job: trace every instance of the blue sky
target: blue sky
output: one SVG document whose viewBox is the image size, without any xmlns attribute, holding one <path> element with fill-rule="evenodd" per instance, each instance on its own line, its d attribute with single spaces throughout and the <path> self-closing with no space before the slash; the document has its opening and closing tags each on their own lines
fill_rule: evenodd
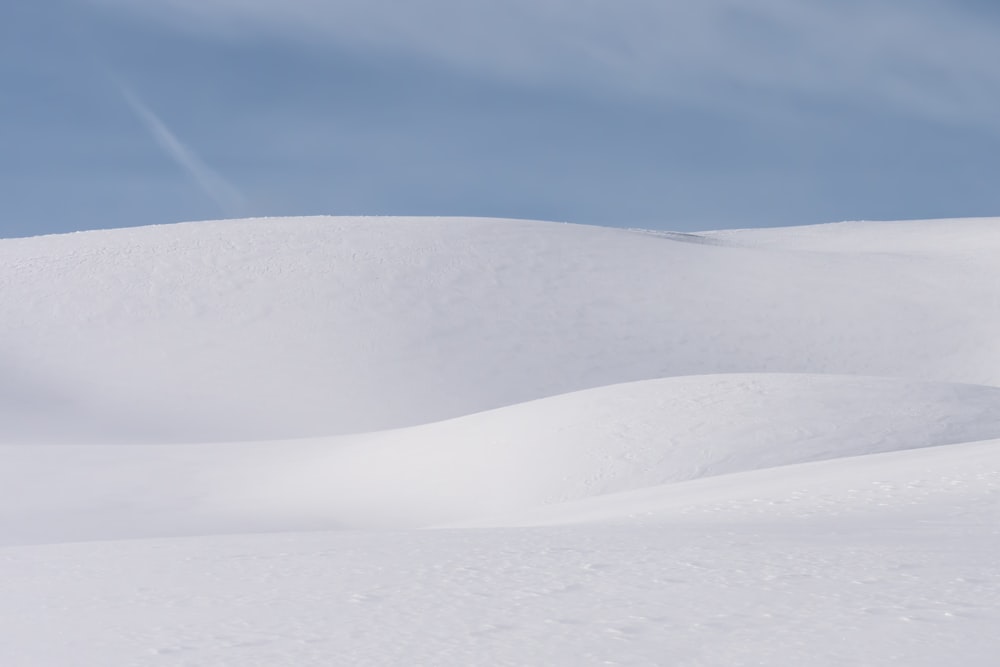
<svg viewBox="0 0 1000 667">
<path fill-rule="evenodd" d="M 990 2 L 921 0 L 677 0 L 49 0 L 43 3 L 0 0 L 0 182 L 0 237 L 236 216 L 319 214 L 484 215 L 680 230 L 815 223 L 840 220 L 1000 215 L 1000 12 Z"/>
</svg>

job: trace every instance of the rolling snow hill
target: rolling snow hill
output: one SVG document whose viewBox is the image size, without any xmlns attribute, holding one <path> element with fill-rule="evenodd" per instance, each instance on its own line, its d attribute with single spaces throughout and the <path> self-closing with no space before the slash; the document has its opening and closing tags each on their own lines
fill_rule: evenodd
<svg viewBox="0 0 1000 667">
<path fill-rule="evenodd" d="M 966 245 L 937 244 L 926 223 L 898 223 L 881 235 L 857 233 L 852 225 L 832 225 L 791 232 L 837 251 L 789 250 L 767 241 L 775 232 L 717 235 L 727 243 L 696 243 L 630 231 L 538 222 L 455 219 L 303 218 L 195 223 L 0 241 L 0 366 L 6 379 L 0 386 L 1 440 L 190 442 L 327 435 L 410 426 L 607 384 L 685 375 L 761 372 L 854 374 L 991 385 L 1000 384 L 999 308 L 994 225 L 981 221 L 940 223 L 952 233 L 982 239 Z M 920 252 L 885 253 L 887 235 Z"/>
<path fill-rule="evenodd" d="M 1000 641 L 1000 384 L 1000 219 L 866 223 L 683 234 L 492 219 L 292 218 L 220 221 L 0 241 L 0 665 L 24 666 L 595 665 L 993 665 Z"/>
</svg>

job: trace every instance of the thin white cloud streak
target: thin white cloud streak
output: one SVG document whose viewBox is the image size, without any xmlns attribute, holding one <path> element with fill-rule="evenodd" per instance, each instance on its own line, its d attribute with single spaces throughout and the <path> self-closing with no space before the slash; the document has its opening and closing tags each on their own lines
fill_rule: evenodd
<svg viewBox="0 0 1000 667">
<path fill-rule="evenodd" d="M 894 113 L 1000 128 L 1000 40 L 996 39 L 997 27 L 945 0 L 756 0 L 549 0 L 265 0 L 85 0 L 166 20 L 178 29 L 216 32 L 230 39 L 278 38 L 334 46 L 364 53 L 417 57 L 473 73 L 536 85 L 570 85 L 603 94 L 626 94 L 719 107 L 764 94 L 817 96 L 843 102 L 890 109 Z"/>
<path fill-rule="evenodd" d="M 145 127 L 156 144 L 168 157 L 184 170 L 210 199 L 214 201 L 224 215 L 228 217 L 240 217 L 246 209 L 246 198 L 240 191 L 210 167 L 196 154 L 179 140 L 162 119 L 143 102 L 134 91 L 119 81 L 120 92 L 128 105 Z"/>
</svg>

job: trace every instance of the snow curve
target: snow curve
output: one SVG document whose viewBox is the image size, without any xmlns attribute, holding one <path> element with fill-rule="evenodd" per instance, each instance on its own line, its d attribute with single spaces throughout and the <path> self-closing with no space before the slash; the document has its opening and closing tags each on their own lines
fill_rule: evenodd
<svg viewBox="0 0 1000 667">
<path fill-rule="evenodd" d="M 192 442 L 300 437 L 379 430 L 432 422 L 549 396 L 624 382 L 689 375 L 758 372 L 857 374 L 1000 386 L 1000 306 L 995 254 L 1000 225 L 981 223 L 898 223 L 889 235 L 900 252 L 872 252 L 848 233 L 837 252 L 815 252 L 815 245 L 836 245 L 840 227 L 780 233 L 814 240 L 803 250 L 769 246 L 748 234 L 704 235 L 727 243 L 695 243 L 627 230 L 514 220 L 431 218 L 339 218 L 319 217 L 191 223 L 0 241 L 0 368 L 17 365 L 17 386 L 33 386 L 32 392 L 0 391 L 0 442 Z M 962 246 L 934 244 L 944 234 L 963 236 Z"/>
<path fill-rule="evenodd" d="M 1000 438 L 1000 388 L 887 379 L 809 375 L 753 374 L 671 378 L 611 386 L 553 397 L 427 425 L 375 433 L 318 439 L 161 446 L 81 445 L 0 447 L 0 539 L 21 543 L 239 532 L 424 526 L 489 517 L 574 500 L 731 473 L 822 460 Z"/>
</svg>

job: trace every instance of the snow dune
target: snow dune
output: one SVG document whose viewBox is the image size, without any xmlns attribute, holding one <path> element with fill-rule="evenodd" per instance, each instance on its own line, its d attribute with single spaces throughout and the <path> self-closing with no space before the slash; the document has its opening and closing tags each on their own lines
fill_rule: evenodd
<svg viewBox="0 0 1000 667">
<path fill-rule="evenodd" d="M 294 218 L 196 223 L 0 241 L 0 664 L 37 666 L 470 665 L 993 665 L 1000 612 L 1000 295 L 1000 219 L 869 223 L 681 234 L 490 219 Z"/>
<path fill-rule="evenodd" d="M 276 530 L 410 527 L 489 517 L 572 500 L 724 474 L 827 459 L 1000 438 L 1000 388 L 854 377 L 758 374 L 685 377 L 624 384 L 577 392 L 422 426 L 362 435 L 255 443 L 127 446 L 118 445 L 8 446 L 0 448 L 0 543 L 70 540 Z"/>
<path fill-rule="evenodd" d="M 773 232 L 712 235 L 716 243 L 692 243 L 665 236 L 565 224 L 469 219 L 303 218 L 196 223 L 0 241 L 0 368 L 8 379 L 0 382 L 0 441 L 193 442 L 320 436 L 387 429 L 431 422 L 559 394 L 630 381 L 689 375 L 760 372 L 853 374 L 990 385 L 1000 384 L 1000 308 L 995 256 L 997 225 L 981 221 L 940 223 L 953 233 L 980 240 L 959 246 L 927 242 L 927 223 L 898 223 L 881 234 L 921 252 L 887 254 L 878 232 L 856 235 L 850 225 L 793 232 L 839 248 L 838 252 L 795 251 L 767 244 Z"/>
</svg>

